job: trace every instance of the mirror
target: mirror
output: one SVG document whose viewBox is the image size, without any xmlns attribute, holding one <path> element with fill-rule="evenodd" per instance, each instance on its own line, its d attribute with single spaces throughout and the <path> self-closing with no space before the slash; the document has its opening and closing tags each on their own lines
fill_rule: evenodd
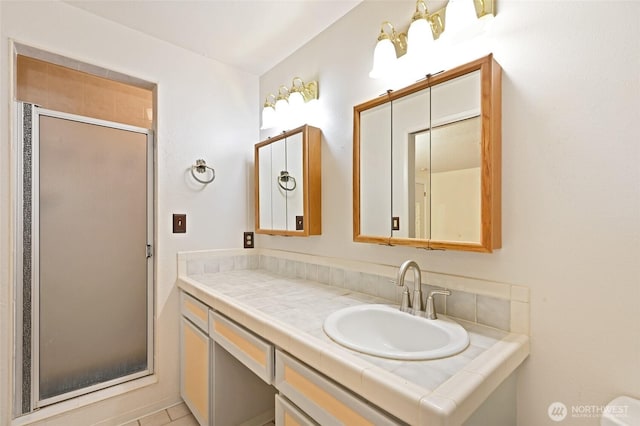
<svg viewBox="0 0 640 426">
<path fill-rule="evenodd" d="M 491 55 L 481 59 L 434 76 L 397 91 L 391 91 L 380 97 L 354 107 L 354 241 L 439 249 L 453 249 L 489 252 L 501 246 L 500 219 L 500 139 L 501 117 L 500 86 L 501 70 Z"/>
<path fill-rule="evenodd" d="M 321 157 L 320 142 L 321 134 L 319 129 L 307 125 L 268 139 L 255 145 L 254 153 L 255 159 L 255 207 L 256 233 L 297 236 L 316 235 L 321 234 L 321 186 L 320 179 Z"/>
</svg>

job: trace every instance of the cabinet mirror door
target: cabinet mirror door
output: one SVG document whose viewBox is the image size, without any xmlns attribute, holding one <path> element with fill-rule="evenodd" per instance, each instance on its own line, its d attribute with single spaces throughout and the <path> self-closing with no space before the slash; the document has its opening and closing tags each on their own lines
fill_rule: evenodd
<svg viewBox="0 0 640 426">
<path fill-rule="evenodd" d="M 320 231 L 319 226 L 320 194 L 320 130 L 309 126 L 303 126 L 255 145 L 256 232 L 277 235 L 317 235 Z"/>
<path fill-rule="evenodd" d="M 452 249 L 489 252 L 500 247 L 500 125 L 500 67 L 490 56 L 429 78 L 415 84 L 354 107 L 354 241 L 444 249 Z"/>
<path fill-rule="evenodd" d="M 259 182 L 260 206 L 260 225 L 266 229 L 281 230 L 296 230 L 296 224 L 295 217 L 304 215 L 303 194 L 304 185 L 302 146 L 302 133 L 297 133 L 273 143 L 260 147 L 258 151 L 258 157 L 260 176 Z"/>
<path fill-rule="evenodd" d="M 392 170 L 392 203 L 391 236 L 396 239 L 415 238 L 430 239 L 430 209 L 426 195 L 429 191 L 429 158 L 430 98 L 430 88 L 426 88 L 390 102 L 393 111 L 392 118 L 391 164 Z"/>
<path fill-rule="evenodd" d="M 368 184 L 360 188 L 360 201 L 356 207 L 361 213 L 360 229 L 362 234 L 382 242 L 391 236 L 391 229 L 391 164 L 389 160 L 391 156 L 391 103 L 384 104 L 364 111 L 360 114 L 361 130 L 360 138 L 362 146 L 359 165 L 361 179 Z"/>
</svg>

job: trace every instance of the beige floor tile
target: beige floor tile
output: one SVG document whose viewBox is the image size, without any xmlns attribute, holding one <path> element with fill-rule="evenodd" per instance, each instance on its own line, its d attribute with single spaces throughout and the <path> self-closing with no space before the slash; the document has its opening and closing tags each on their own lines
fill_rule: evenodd
<svg viewBox="0 0 640 426">
<path fill-rule="evenodd" d="M 136 420 L 122 425 L 120 426 L 139 426 L 139 422 Z"/>
<path fill-rule="evenodd" d="M 191 413 L 189 409 L 184 402 L 180 404 L 176 405 L 168 408 L 167 411 L 171 420 L 175 420 L 185 416 Z"/>
<path fill-rule="evenodd" d="M 198 422 L 192 414 L 189 414 L 176 420 L 171 422 L 168 426 L 199 426 Z"/>
<path fill-rule="evenodd" d="M 168 424 L 172 421 L 171 420 L 166 410 L 141 418 L 139 422 L 141 426 L 160 426 Z"/>
</svg>

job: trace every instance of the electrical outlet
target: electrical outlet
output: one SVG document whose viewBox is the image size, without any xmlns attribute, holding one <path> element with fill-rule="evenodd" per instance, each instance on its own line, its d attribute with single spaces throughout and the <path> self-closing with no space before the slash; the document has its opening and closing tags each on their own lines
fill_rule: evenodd
<svg viewBox="0 0 640 426">
<path fill-rule="evenodd" d="M 295 221 L 296 230 L 304 230 L 304 223 L 303 216 L 296 216 L 296 223 Z"/>
<path fill-rule="evenodd" d="M 243 237 L 244 244 L 244 248 L 254 248 L 254 233 L 252 232 L 244 232 Z"/>
<path fill-rule="evenodd" d="M 400 230 L 400 218 L 398 217 L 392 217 L 392 230 L 395 231 Z"/>
<path fill-rule="evenodd" d="M 173 214 L 173 233 L 186 233 L 186 214 Z"/>
</svg>

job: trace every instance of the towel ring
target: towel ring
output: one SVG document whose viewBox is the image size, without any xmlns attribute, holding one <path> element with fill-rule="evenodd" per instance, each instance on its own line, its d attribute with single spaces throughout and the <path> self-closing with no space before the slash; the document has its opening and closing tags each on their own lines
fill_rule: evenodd
<svg viewBox="0 0 640 426">
<path fill-rule="evenodd" d="M 206 161 L 203 159 L 196 160 L 196 164 L 191 166 L 191 174 L 195 180 L 205 185 L 211 183 L 216 177 L 214 169 L 206 164 Z M 202 174 L 206 173 L 207 169 L 211 171 L 211 177 L 208 179 L 201 179 L 196 176 L 195 172 Z"/>
<path fill-rule="evenodd" d="M 287 191 L 291 191 L 295 190 L 296 186 L 296 181 L 294 177 L 289 175 L 288 171 L 284 170 L 286 171 L 281 171 L 279 176 L 277 177 L 277 181 L 279 185 L 283 190 Z M 290 187 L 288 186 L 288 182 L 289 182 L 292 181 L 294 186 Z M 282 182 L 286 183 L 285 184 L 284 186 Z"/>
</svg>

